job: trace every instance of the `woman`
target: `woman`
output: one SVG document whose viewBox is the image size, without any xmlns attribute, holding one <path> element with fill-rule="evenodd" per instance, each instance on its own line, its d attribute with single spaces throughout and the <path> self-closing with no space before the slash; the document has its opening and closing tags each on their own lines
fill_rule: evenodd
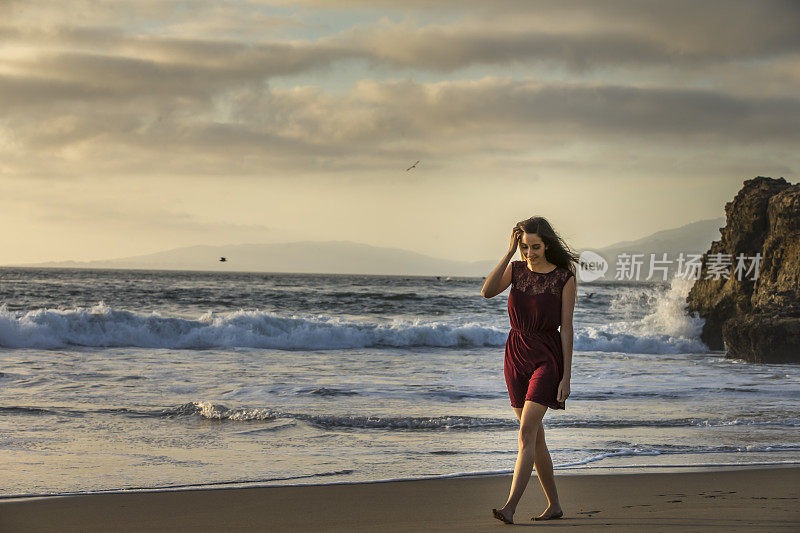
<svg viewBox="0 0 800 533">
<path fill-rule="evenodd" d="M 547 408 L 565 409 L 565 401 L 570 393 L 570 384 L 573 338 L 572 320 L 577 290 L 573 265 L 578 259 L 543 217 L 533 217 L 519 223 L 513 228 L 509 250 L 501 262 L 487 278 L 480 294 L 491 299 L 512 286 L 508 299 L 508 308 L 511 326 L 505 349 L 504 373 L 512 406 L 520 422 L 519 447 L 509 498 L 501 509 L 492 509 L 494 518 L 513 525 L 513 515 L 530 478 L 534 466 L 549 503 L 547 509 L 533 520 L 557 519 L 563 516 L 555 484 L 552 461 L 546 445 L 542 420 Z M 523 260 L 510 262 L 518 246 Z"/>
</svg>

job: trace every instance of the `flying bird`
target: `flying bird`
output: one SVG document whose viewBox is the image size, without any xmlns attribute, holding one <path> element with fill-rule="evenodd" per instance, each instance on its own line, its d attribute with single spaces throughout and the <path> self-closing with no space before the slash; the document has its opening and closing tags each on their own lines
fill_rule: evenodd
<svg viewBox="0 0 800 533">
<path fill-rule="evenodd" d="M 421 161 L 417 160 L 413 165 L 406 169 L 406 171 L 408 171 L 416 167 L 416 165 Z"/>
<path fill-rule="evenodd" d="M 227 261 L 226 257 L 222 257 L 218 260 L 221 262 L 225 262 Z"/>
</svg>

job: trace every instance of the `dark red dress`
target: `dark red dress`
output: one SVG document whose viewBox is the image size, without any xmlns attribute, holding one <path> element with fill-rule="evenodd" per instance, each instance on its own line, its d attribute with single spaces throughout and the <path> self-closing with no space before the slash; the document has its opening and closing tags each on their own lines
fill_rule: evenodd
<svg viewBox="0 0 800 533">
<path fill-rule="evenodd" d="M 511 327 L 505 349 L 504 372 L 512 407 L 522 408 L 526 399 L 556 409 L 565 409 L 565 402 L 557 402 L 558 386 L 563 376 L 564 367 L 561 337 L 558 328 L 561 323 L 561 295 L 564 284 L 575 275 L 568 269 L 559 266 L 549 273 L 537 273 L 530 270 L 525 261 L 513 261 L 511 289 L 508 299 L 508 309 Z"/>
</svg>

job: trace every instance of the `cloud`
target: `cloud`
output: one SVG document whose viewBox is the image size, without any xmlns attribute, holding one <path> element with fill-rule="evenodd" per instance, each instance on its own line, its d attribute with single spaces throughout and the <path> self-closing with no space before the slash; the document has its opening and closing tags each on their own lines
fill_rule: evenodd
<svg viewBox="0 0 800 533">
<path fill-rule="evenodd" d="M 0 61 L 0 100 L 6 105 L 0 128 L 0 174 L 32 177 L 141 174 L 278 176 L 305 173 L 375 172 L 425 157 L 427 169 L 441 169 L 455 159 L 510 155 L 574 144 L 657 143 L 678 147 L 797 143 L 800 102 L 791 90 L 800 76 L 800 8 L 794 2 L 606 2 L 600 10 L 595 2 L 440 2 L 435 9 L 453 14 L 449 22 L 421 25 L 415 22 L 428 3 L 412 2 L 396 9 L 408 17 L 397 22 L 385 17 L 311 38 L 275 36 L 271 30 L 318 27 L 304 19 L 309 12 L 267 13 L 281 2 L 196 3 L 189 17 L 177 2 L 85 2 L 83 27 L 63 23 L 74 6 L 40 2 L 0 3 L 10 22 L 0 28 L 0 42 L 7 52 Z M 330 94 L 322 86 L 270 87 L 271 79 L 325 71 L 334 76 L 336 65 L 356 59 L 392 73 L 401 67 L 446 74 L 480 64 L 502 75 L 508 62 L 554 65 L 583 75 L 546 80 L 533 69 L 520 79 L 500 75 L 426 82 L 361 79 L 342 94 Z M 307 2 L 328 9 L 368 8 L 372 3 L 354 2 Z M 636 79 L 637 69 L 647 71 L 647 83 Z M 215 16 L 221 21 L 217 32 L 211 22 Z M 264 23 L 266 36 L 253 30 Z"/>
<path fill-rule="evenodd" d="M 298 73 L 315 66 L 329 64 L 331 55 L 342 55 L 336 49 L 278 44 L 251 46 L 234 43 L 204 42 L 182 42 L 149 42 L 136 48 L 148 50 L 140 55 L 112 55 L 106 50 L 99 52 L 69 52 L 41 53 L 34 59 L 7 63 L 6 69 L 14 71 L 0 79 L 0 96 L 17 106 L 38 105 L 44 97 L 50 102 L 67 101 L 129 101 L 133 99 L 154 100 L 169 98 L 205 100 L 225 90 L 250 84 L 259 84 L 270 77 Z M 103 47 L 98 43 L 97 49 L 102 51 Z"/>
<path fill-rule="evenodd" d="M 594 0 L 555 2 L 547 0 L 500 0 L 493 2 L 471 0 L 434 3 L 418 0 L 400 3 L 380 0 L 341 1 L 309 0 L 302 4 L 330 9 L 372 8 L 389 10 L 411 15 L 398 23 L 386 17 L 371 27 L 355 27 L 341 34 L 340 39 L 373 54 L 375 60 L 416 67 L 446 71 L 475 64 L 494 64 L 511 60 L 559 62 L 576 70 L 613 65 L 691 65 L 772 57 L 800 51 L 800 4 L 791 0 L 709 0 L 702 2 L 687 0 L 664 2 L 660 0 L 606 0 L 600 5 Z M 450 11 L 459 18 L 455 22 L 418 26 L 416 19 L 430 10 Z"/>
<path fill-rule="evenodd" d="M 138 205 L 134 208 L 120 203 L 105 203 L 83 200 L 77 198 L 49 197 L 40 193 L 36 200 L 37 220 L 48 223 L 72 226 L 94 226 L 101 224 L 106 228 L 133 229 L 139 231 L 150 228 L 167 229 L 171 232 L 188 231 L 192 232 L 215 231 L 268 233 L 274 229 L 269 226 L 258 224 L 242 224 L 204 219 L 192 214 L 179 212 L 155 207 L 151 204 Z"/>
<path fill-rule="evenodd" d="M 180 173 L 250 174 L 266 170 L 325 171 L 386 168 L 411 157 L 425 156 L 429 161 L 482 153 L 510 152 L 589 138 L 601 142 L 665 142 L 671 144 L 748 144 L 752 142 L 795 143 L 800 139 L 796 124 L 800 122 L 800 99 L 735 97 L 714 90 L 659 87 L 637 87 L 590 83 L 548 83 L 487 77 L 479 80 L 462 80 L 431 83 L 362 81 L 344 95 L 331 95 L 316 87 L 241 91 L 226 100 L 227 115 L 216 120 L 204 115 L 204 104 L 198 102 L 195 116 L 187 103 L 185 112 L 154 119 L 146 103 L 121 107 L 98 98 L 91 106 L 54 105 L 41 112 L 11 113 L 9 119 L 24 149 L 58 158 L 91 160 L 95 171 L 116 173 L 144 171 L 158 161 L 157 171 Z M 28 98 L 37 93 L 28 89 Z M 37 96 L 47 98 L 46 91 Z"/>
<path fill-rule="evenodd" d="M 676 40 L 674 34 L 664 31 L 662 35 L 645 26 L 638 31 L 627 28 L 588 28 L 578 32 L 567 32 L 551 29 L 534 30 L 516 23 L 511 24 L 476 21 L 454 25 L 430 25 L 418 29 L 410 20 L 395 23 L 385 19 L 369 29 L 354 28 L 336 39 L 343 47 L 350 46 L 362 52 L 365 59 L 375 66 L 399 66 L 444 73 L 477 65 L 506 65 L 512 62 L 523 64 L 542 64 L 555 67 L 561 66 L 577 74 L 603 68 L 639 68 L 657 65 L 664 67 L 694 67 L 740 60 L 753 60 L 800 52 L 800 33 L 793 28 L 778 36 L 772 35 L 748 42 L 734 39 L 723 39 L 724 43 L 709 41 Z"/>
<path fill-rule="evenodd" d="M 225 83 L 237 83 L 331 67 L 341 60 L 360 58 L 375 66 L 392 67 L 400 66 L 445 73 L 476 65 L 502 65 L 512 61 L 527 63 L 544 62 L 577 71 L 609 67 L 640 67 L 658 65 L 671 68 L 770 58 L 800 53 L 800 6 L 797 2 L 729 0 L 712 2 L 604 2 L 601 10 L 594 1 L 560 2 L 506 1 L 495 3 L 438 3 L 439 9 L 451 8 L 459 17 L 447 23 L 420 25 L 414 16 L 397 22 L 387 17 L 314 39 L 270 38 L 270 32 L 252 33 L 253 21 L 291 21 L 291 26 L 304 27 L 299 14 L 288 16 L 268 16 L 256 10 L 258 2 L 238 2 L 222 7 L 216 3 L 197 2 L 190 18 L 169 1 L 129 4 L 128 17 L 139 23 L 125 28 L 111 23 L 127 2 L 99 3 L 100 9 L 90 9 L 84 26 L 64 25 L 62 21 L 42 24 L 12 22 L 0 28 L 0 38 L 9 45 L 41 45 L 43 49 L 36 59 L 11 67 L 30 72 L 52 72 L 56 77 L 92 75 L 103 69 L 129 86 L 136 80 L 142 85 L 173 83 L 175 78 L 211 89 Z M 345 7 L 355 3 L 321 2 L 326 8 Z M 51 5 L 34 12 L 58 13 L 62 8 Z M 199 32 L 190 28 L 206 25 L 225 29 Z M 65 51 L 49 55 L 45 50 L 61 47 Z"/>
</svg>

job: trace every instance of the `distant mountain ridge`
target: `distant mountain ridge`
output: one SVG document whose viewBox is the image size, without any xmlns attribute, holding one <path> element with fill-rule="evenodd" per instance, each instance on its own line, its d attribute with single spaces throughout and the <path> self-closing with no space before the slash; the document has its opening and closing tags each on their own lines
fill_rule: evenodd
<svg viewBox="0 0 800 533">
<path fill-rule="evenodd" d="M 616 255 L 623 252 L 631 252 L 648 254 L 653 253 L 660 259 L 663 253 L 667 253 L 669 258 L 677 257 L 680 252 L 701 254 L 707 251 L 712 241 L 720 239 L 720 231 L 725 224 L 725 217 L 710 219 L 693 222 L 677 228 L 659 231 L 641 239 L 633 241 L 622 241 L 605 247 L 597 252 L 606 257 Z"/>
<path fill-rule="evenodd" d="M 301 241 L 286 243 L 227 245 L 217 246 L 199 245 L 174 249 L 143 255 L 108 260 L 83 262 L 67 261 L 30 264 L 20 266 L 79 268 L 117 268 L 150 269 L 303 273 L 411 275 L 440 275 L 475 276 L 481 269 L 475 265 L 482 262 L 463 262 L 437 258 L 398 248 L 378 247 L 350 241 Z M 220 257 L 225 257 L 227 262 L 219 262 Z"/>
<path fill-rule="evenodd" d="M 468 262 L 439 258 L 397 248 L 380 247 L 349 241 L 302 241 L 286 243 L 226 245 L 217 246 L 199 245 L 179 248 L 143 255 L 113 259 L 80 262 L 66 261 L 11 265 L 31 267 L 147 269 L 307 273 L 443 276 L 485 277 L 496 265 L 499 259 Z M 719 238 L 719 227 L 724 224 L 724 218 L 699 221 L 676 228 L 657 232 L 641 239 L 616 243 L 606 247 L 591 250 L 605 257 L 612 269 L 618 252 L 650 253 L 668 253 L 670 258 L 679 251 L 690 253 L 702 253 L 708 249 L 712 241 Z M 227 257 L 227 262 L 219 262 L 220 257 Z"/>
</svg>

